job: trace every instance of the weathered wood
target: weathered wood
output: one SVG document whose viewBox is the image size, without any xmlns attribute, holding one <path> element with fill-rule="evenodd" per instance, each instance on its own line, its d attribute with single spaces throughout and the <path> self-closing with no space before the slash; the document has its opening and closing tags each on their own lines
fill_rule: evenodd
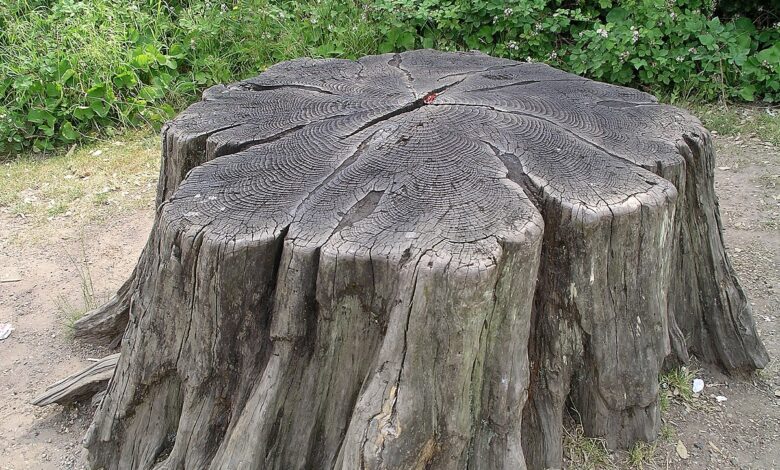
<svg viewBox="0 0 780 470">
<path fill-rule="evenodd" d="M 123 334 L 126 328 L 129 315 L 130 301 L 133 291 L 137 268 L 107 303 L 95 309 L 88 311 L 85 315 L 74 322 L 73 329 L 74 338 L 80 340 L 114 348 L 119 346 Z"/>
<path fill-rule="evenodd" d="M 57 382 L 48 387 L 41 395 L 32 400 L 31 404 L 38 406 L 43 406 L 55 403 L 62 404 L 69 404 L 94 395 L 105 390 L 107 385 L 115 370 L 119 357 L 118 353 L 105 357 L 75 374 Z"/>
<path fill-rule="evenodd" d="M 94 336 L 116 339 L 126 321 L 120 362 L 86 439 L 91 465 L 108 468 L 553 468 L 561 466 L 561 425 L 568 406 L 575 407 L 586 432 L 618 448 L 655 437 L 659 424 L 657 376 L 665 359 L 687 361 L 689 351 L 730 371 L 762 368 L 767 360 L 743 293 L 724 252 L 712 177 L 713 153 L 708 133 L 695 118 L 644 93 L 582 79 L 539 64 L 524 64 L 479 54 L 418 51 L 349 60 L 302 60 L 280 63 L 254 79 L 206 90 L 203 97 L 164 129 L 158 212 L 153 232 L 132 278 L 110 306 L 90 317 L 93 324 L 110 325 Z"/>
</svg>

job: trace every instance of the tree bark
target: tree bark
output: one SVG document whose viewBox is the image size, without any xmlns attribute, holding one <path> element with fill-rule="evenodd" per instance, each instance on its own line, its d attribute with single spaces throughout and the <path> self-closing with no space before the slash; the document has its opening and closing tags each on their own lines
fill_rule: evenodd
<svg viewBox="0 0 780 470">
<path fill-rule="evenodd" d="M 302 60 L 280 63 L 254 79 L 212 89 L 163 130 L 163 156 L 156 223 L 134 274 L 112 303 L 79 324 L 78 336 L 121 341 L 121 358 L 85 442 L 95 468 L 560 468 L 562 416 L 573 408 L 588 435 L 602 437 L 613 449 L 656 437 L 659 425 L 658 374 L 665 359 L 688 360 L 689 351 L 730 371 L 762 368 L 769 359 L 757 335 L 748 304 L 724 250 L 713 182 L 713 152 L 709 134 L 695 118 L 642 92 L 581 79 L 540 64 L 525 64 L 474 53 L 418 51 L 349 60 Z"/>
</svg>

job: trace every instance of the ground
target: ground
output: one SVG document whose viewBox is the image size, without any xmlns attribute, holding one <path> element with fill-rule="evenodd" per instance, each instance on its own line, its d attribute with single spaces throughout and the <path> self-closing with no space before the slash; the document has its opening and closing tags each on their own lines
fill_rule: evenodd
<svg viewBox="0 0 780 470">
<path fill-rule="evenodd" d="M 67 408 L 57 405 L 39 409 L 28 403 L 49 384 L 82 368 L 108 352 L 72 342 L 68 327 L 85 309 L 107 299 L 131 271 L 151 229 L 158 160 L 157 137 L 147 132 L 124 135 L 46 160 L 29 158 L 0 165 L 0 323 L 11 323 L 15 329 L 9 338 L 0 341 L 0 469 L 82 469 L 81 440 L 94 410 L 89 402 Z M 763 371 L 748 377 L 730 377 L 696 363 L 661 378 L 668 409 L 664 412 L 663 432 L 657 443 L 637 446 L 630 452 L 608 454 L 598 440 L 584 438 L 572 423 L 567 440 L 567 463 L 570 468 L 713 468 L 780 469 L 780 367 L 775 360 Z M 727 249 L 750 299 L 759 329 L 772 359 L 780 355 L 780 128 L 780 118 L 763 109 L 722 109 L 696 108 L 708 126 L 721 132 L 715 136 L 718 156 L 715 173 Z M 690 379 L 703 378 L 706 386 L 701 394 L 691 395 Z"/>
</svg>

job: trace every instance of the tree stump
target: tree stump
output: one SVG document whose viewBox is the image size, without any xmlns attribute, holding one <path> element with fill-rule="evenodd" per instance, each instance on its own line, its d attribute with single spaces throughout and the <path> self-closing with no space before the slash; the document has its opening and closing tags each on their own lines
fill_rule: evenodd
<svg viewBox="0 0 780 470">
<path fill-rule="evenodd" d="M 298 60 L 278 64 L 252 80 L 212 88 L 163 130 L 163 158 L 155 226 L 133 276 L 107 306 L 92 313 L 76 328 L 79 335 L 109 342 L 121 337 L 121 358 L 86 439 L 91 465 L 108 469 L 253 468 L 466 468 L 560 468 L 562 419 L 572 409 L 588 435 L 602 437 L 611 448 L 654 439 L 659 428 L 658 375 L 664 360 L 687 361 L 690 352 L 729 371 L 762 368 L 768 360 L 743 293 L 724 250 L 713 180 L 713 146 L 707 130 L 693 117 L 642 92 L 583 79 L 543 65 L 493 58 L 483 54 L 416 51 L 346 60 Z"/>
</svg>

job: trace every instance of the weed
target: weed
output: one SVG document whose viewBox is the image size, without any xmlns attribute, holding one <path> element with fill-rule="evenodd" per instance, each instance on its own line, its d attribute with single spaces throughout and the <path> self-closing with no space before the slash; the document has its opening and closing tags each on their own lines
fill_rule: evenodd
<svg viewBox="0 0 780 470">
<path fill-rule="evenodd" d="M 657 445 L 640 441 L 634 444 L 629 451 L 627 457 L 627 461 L 630 466 L 641 470 L 645 468 L 645 466 L 655 464 Z"/>
<path fill-rule="evenodd" d="M 64 318 L 68 331 L 72 331 L 74 324 L 87 312 L 97 307 L 99 302 L 95 295 L 90 268 L 86 256 L 86 249 L 82 243 L 82 251 L 80 260 L 77 260 L 70 255 L 67 256 L 72 266 L 74 266 L 79 278 L 80 290 L 80 305 L 75 306 L 68 301 L 66 297 L 62 296 L 58 296 L 57 301 L 58 307 Z"/>
<path fill-rule="evenodd" d="M 565 457 L 570 468 L 575 468 L 584 470 L 609 469 L 617 468 L 615 465 L 603 439 L 586 437 L 582 425 L 578 424 L 571 429 L 564 427 L 564 432 L 563 441 Z"/>
<path fill-rule="evenodd" d="M 660 387 L 662 395 L 684 403 L 691 403 L 693 399 L 693 394 L 692 383 L 695 376 L 695 371 L 691 371 L 687 367 L 683 366 L 672 370 L 660 376 Z M 663 412 L 663 401 L 661 405 Z"/>
<path fill-rule="evenodd" d="M 660 433 L 660 437 L 665 441 L 672 441 L 676 437 L 677 433 L 674 427 L 668 424 L 669 423 L 665 423 L 661 426 Z"/>
<path fill-rule="evenodd" d="M 670 404 L 668 392 L 669 391 L 660 386 L 659 391 L 659 408 L 662 413 L 668 411 Z"/>
</svg>

